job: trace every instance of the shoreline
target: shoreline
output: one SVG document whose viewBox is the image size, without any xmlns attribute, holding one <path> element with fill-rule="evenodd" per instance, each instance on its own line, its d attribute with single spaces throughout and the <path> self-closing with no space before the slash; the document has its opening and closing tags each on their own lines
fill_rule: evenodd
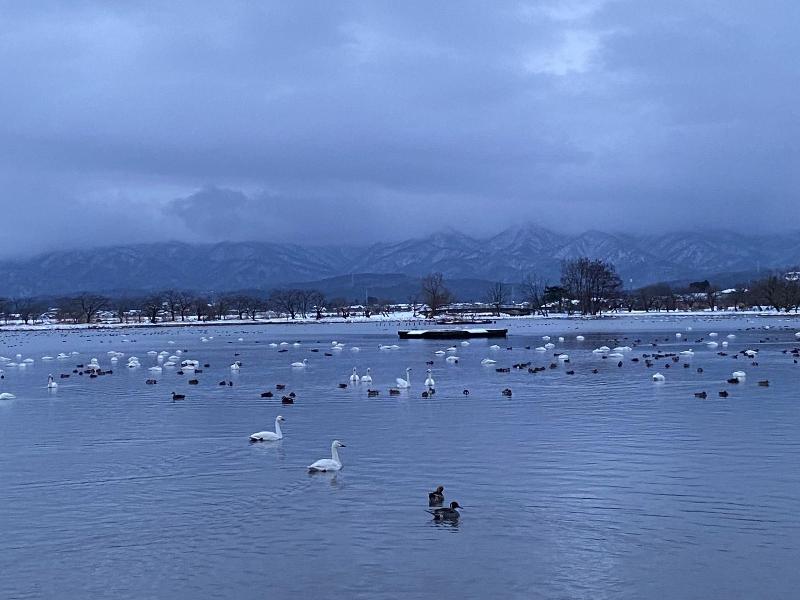
<svg viewBox="0 0 800 600">
<path fill-rule="evenodd" d="M 90 324 L 58 323 L 48 323 L 28 324 L 20 323 L 0 324 L 0 334 L 7 332 L 124 330 L 129 329 L 207 327 L 257 326 L 267 326 L 288 325 L 293 326 L 316 325 L 344 325 L 348 324 L 361 325 L 368 323 L 381 324 L 394 324 L 398 326 L 453 327 L 468 326 L 460 324 L 439 324 L 434 320 L 415 317 L 401 314 L 393 317 L 380 316 L 348 318 L 334 317 L 321 319 L 311 318 L 293 320 L 289 319 L 234 319 L 199 321 L 168 321 L 153 323 L 94 323 Z M 545 320 L 594 321 L 649 317 L 692 317 L 729 318 L 745 316 L 768 318 L 780 318 L 800 321 L 800 313 L 785 313 L 772 310 L 763 311 L 752 310 L 748 311 L 636 311 L 616 313 L 606 313 L 594 316 L 559 313 L 546 316 L 538 315 L 513 316 L 507 315 L 485 317 L 497 321 L 541 321 Z"/>
</svg>

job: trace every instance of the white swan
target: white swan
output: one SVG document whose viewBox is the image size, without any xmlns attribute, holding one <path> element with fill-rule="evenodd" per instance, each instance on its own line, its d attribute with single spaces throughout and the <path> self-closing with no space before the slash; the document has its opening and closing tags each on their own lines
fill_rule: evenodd
<svg viewBox="0 0 800 600">
<path fill-rule="evenodd" d="M 231 363 L 230 369 L 233 371 L 239 371 L 241 366 L 240 362 L 238 361 L 237 361 L 232 364 Z"/>
<path fill-rule="evenodd" d="M 356 367 L 353 367 L 352 375 L 349 377 L 351 383 L 357 383 L 361 380 L 357 373 Z"/>
<path fill-rule="evenodd" d="M 4 400 L 13 399 L 17 397 L 13 394 L 6 392 L 2 392 L 4 393 L 0 393 L 0 400 Z"/>
<path fill-rule="evenodd" d="M 406 378 L 404 379 L 400 378 L 396 378 L 396 383 L 398 388 L 405 389 L 410 388 L 410 379 L 409 375 L 412 368 L 406 368 Z"/>
<path fill-rule="evenodd" d="M 484 358 L 481 362 L 482 365 L 491 365 L 496 364 L 497 361 L 489 358 Z"/>
<path fill-rule="evenodd" d="M 436 350 L 434 354 L 438 356 L 443 356 L 447 353 L 445 351 L 441 350 Z"/>
<path fill-rule="evenodd" d="M 732 373 L 732 377 L 738 379 L 745 379 L 747 374 L 743 371 L 735 371 Z"/>
<path fill-rule="evenodd" d="M 496 344 L 495 344 L 488 347 L 492 350 L 499 350 L 500 348 L 500 346 Z"/>
<path fill-rule="evenodd" d="M 370 368 L 367 368 L 366 373 L 365 375 L 361 377 L 361 382 L 366 384 L 370 384 L 372 383 L 371 370 Z"/>
<path fill-rule="evenodd" d="M 432 372 L 429 368 L 427 371 L 427 377 L 425 381 L 424 380 L 424 385 L 428 387 L 434 387 L 435 385 L 435 381 L 432 376 Z"/>
<path fill-rule="evenodd" d="M 579 341 L 585 341 L 585 337 L 582 335 L 578 335 L 577 337 L 576 335 L 576 340 Z"/>
<path fill-rule="evenodd" d="M 48 379 L 47 388 L 50 389 L 55 389 L 59 386 L 58 385 L 54 380 L 54 379 L 52 374 L 48 375 Z"/>
<path fill-rule="evenodd" d="M 462 341 L 460 344 L 465 347 L 470 345 L 470 342 L 465 340 L 466 341 Z"/>
<path fill-rule="evenodd" d="M 445 358 L 446 362 L 453 364 L 457 363 L 459 361 L 459 357 L 457 356 L 452 355 Z"/>
<path fill-rule="evenodd" d="M 291 363 L 291 367 L 296 368 L 303 368 L 307 367 L 308 363 L 308 359 L 303 359 L 303 361 L 301 362 L 295 362 Z"/>
<path fill-rule="evenodd" d="M 655 373 L 652 377 L 653 381 L 658 383 L 665 382 L 665 377 L 663 374 L 659 373 Z"/>
<path fill-rule="evenodd" d="M 343 465 L 338 453 L 338 448 L 347 446 L 338 440 L 334 440 L 331 445 L 331 459 L 321 459 L 313 463 L 307 467 L 310 472 L 317 472 L 338 471 L 342 469 Z"/>
<path fill-rule="evenodd" d="M 254 442 L 259 441 L 274 441 L 282 439 L 283 435 L 279 424 L 285 420 L 282 416 L 278 415 L 275 420 L 275 432 L 269 431 L 263 431 L 251 434 L 249 439 Z"/>
</svg>

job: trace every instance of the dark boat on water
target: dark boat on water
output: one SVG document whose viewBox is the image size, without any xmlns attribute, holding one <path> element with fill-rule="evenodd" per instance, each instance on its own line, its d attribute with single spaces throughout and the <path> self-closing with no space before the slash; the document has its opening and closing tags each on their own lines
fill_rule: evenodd
<svg viewBox="0 0 800 600">
<path fill-rule="evenodd" d="M 455 339 L 478 338 L 503 338 L 507 337 L 508 329 L 481 329 L 442 329 L 420 330 L 404 330 L 398 331 L 398 336 L 402 339 Z"/>
</svg>

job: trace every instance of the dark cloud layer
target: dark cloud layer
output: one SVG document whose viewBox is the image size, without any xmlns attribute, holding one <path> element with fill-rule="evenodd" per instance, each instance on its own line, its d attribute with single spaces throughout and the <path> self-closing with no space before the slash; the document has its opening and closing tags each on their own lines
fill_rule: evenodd
<svg viewBox="0 0 800 600">
<path fill-rule="evenodd" d="M 529 219 L 558 229 L 659 230 L 688 228 L 785 229 L 800 224 L 797 169 L 800 122 L 797 118 L 800 4 L 790 0 L 679 0 L 659 3 L 630 0 L 577 0 L 497 3 L 349 2 L 111 3 L 87 0 L 76 2 L 4 3 L 0 32 L 0 256 L 70 246 L 161 240 L 282 239 L 327 241 L 395 239 L 451 225 L 477 234 Z"/>
</svg>

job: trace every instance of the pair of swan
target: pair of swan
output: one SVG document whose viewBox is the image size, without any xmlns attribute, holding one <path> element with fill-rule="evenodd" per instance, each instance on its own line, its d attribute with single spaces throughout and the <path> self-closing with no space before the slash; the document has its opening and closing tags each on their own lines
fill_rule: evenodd
<svg viewBox="0 0 800 600">
<path fill-rule="evenodd" d="M 360 382 L 368 384 L 373 382 L 371 375 L 371 369 L 367 368 L 366 374 L 361 377 L 358 376 L 356 367 L 354 367 L 352 374 L 350 377 L 350 383 L 356 384 Z"/>
<path fill-rule="evenodd" d="M 306 468 L 311 472 L 320 472 L 337 471 L 341 470 L 343 466 L 342 461 L 338 453 L 338 448 L 345 447 L 343 443 L 338 440 L 334 440 L 331 445 L 331 459 L 321 459 L 311 464 Z M 283 435 L 280 424 L 286 420 L 279 414 L 275 420 L 275 431 L 263 431 L 254 433 L 250 435 L 250 442 L 277 441 L 283 439 Z"/>
</svg>

